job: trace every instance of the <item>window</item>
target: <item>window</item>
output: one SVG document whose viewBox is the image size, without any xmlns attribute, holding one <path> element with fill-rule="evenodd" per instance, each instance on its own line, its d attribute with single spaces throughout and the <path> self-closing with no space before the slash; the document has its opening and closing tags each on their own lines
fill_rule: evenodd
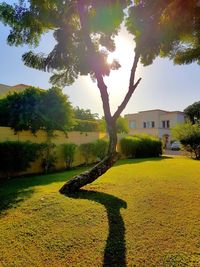
<svg viewBox="0 0 200 267">
<path fill-rule="evenodd" d="M 131 129 L 135 129 L 136 127 L 136 122 L 134 121 L 130 121 L 130 125 L 129 123 Z"/>
<path fill-rule="evenodd" d="M 170 121 L 168 120 L 166 121 L 167 125 L 167 128 L 170 128 Z"/>
<path fill-rule="evenodd" d="M 162 128 L 165 128 L 165 121 L 162 121 Z"/>
<path fill-rule="evenodd" d="M 155 126 L 155 122 L 153 121 L 145 121 L 147 122 L 143 122 L 143 128 L 154 128 Z"/>
<path fill-rule="evenodd" d="M 164 120 L 166 121 L 162 121 L 162 128 L 170 128 L 170 121 L 168 120 Z"/>
</svg>

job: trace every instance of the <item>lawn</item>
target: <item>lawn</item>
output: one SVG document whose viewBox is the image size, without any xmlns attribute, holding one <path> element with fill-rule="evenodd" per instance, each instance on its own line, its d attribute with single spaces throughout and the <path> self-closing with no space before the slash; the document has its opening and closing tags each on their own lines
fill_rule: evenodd
<svg viewBox="0 0 200 267">
<path fill-rule="evenodd" d="M 79 169 L 71 171 L 43 176 L 39 176 L 14 179 L 0 185 L 0 265 L 8 267 L 47 266 L 55 267 L 60 266 L 136 266 L 140 267 L 147 266 L 200 266 L 200 162 L 182 157 L 136 160 L 121 160 L 110 170 L 97 181 L 74 196 L 69 197 L 59 194 L 58 190 L 65 181 L 75 174 L 84 169 Z"/>
</svg>

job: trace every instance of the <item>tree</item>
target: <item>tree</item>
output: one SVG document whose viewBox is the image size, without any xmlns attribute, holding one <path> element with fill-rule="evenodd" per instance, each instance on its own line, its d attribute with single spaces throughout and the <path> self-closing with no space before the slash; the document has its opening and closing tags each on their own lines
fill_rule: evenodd
<svg viewBox="0 0 200 267">
<path fill-rule="evenodd" d="M 199 23 L 200 11 L 196 1 L 186 0 L 135 0 L 135 5 L 131 5 L 132 1 L 127 0 L 87 0 L 41 1 L 29 0 L 29 6 L 22 0 L 19 5 L 12 6 L 5 3 L 0 4 L 0 16 L 3 23 L 11 27 L 11 31 L 8 37 L 8 43 L 11 45 L 32 44 L 38 44 L 42 34 L 48 30 L 52 30 L 54 37 L 57 42 L 54 48 L 48 55 L 36 54 L 31 51 L 23 55 L 24 63 L 28 66 L 41 70 L 54 72 L 51 81 L 54 84 L 58 84 L 63 86 L 71 84 L 76 80 L 79 75 L 90 75 L 92 79 L 96 81 L 101 96 L 106 123 L 109 136 L 109 144 L 107 156 L 98 164 L 89 171 L 75 177 L 64 185 L 60 191 L 61 193 L 73 192 L 85 185 L 92 182 L 109 169 L 117 161 L 117 154 L 116 150 L 117 138 L 116 121 L 126 106 L 141 79 L 135 80 L 136 71 L 139 60 L 145 65 L 151 64 L 155 58 L 159 55 L 170 57 L 178 63 L 189 63 L 199 58 Z M 121 25 L 125 20 L 128 31 L 135 36 L 135 54 L 132 65 L 127 93 L 115 112 L 111 114 L 107 87 L 104 81 L 104 77 L 109 75 L 111 70 L 116 70 L 121 66 L 115 59 L 112 64 L 108 64 L 106 60 L 109 53 L 115 50 L 114 38 L 117 34 Z M 125 16 L 127 7 L 129 9 L 127 19 Z"/>
<path fill-rule="evenodd" d="M 186 123 L 184 124 L 178 125 L 172 129 L 173 137 L 180 141 L 183 146 L 187 151 L 192 152 L 192 154 L 194 154 L 196 159 L 200 159 L 200 126 L 197 124 Z"/>
<path fill-rule="evenodd" d="M 67 97 L 62 92 L 60 88 L 54 87 L 48 90 L 42 90 L 34 87 L 30 87 L 23 91 L 24 92 L 10 94 L 7 97 L 0 100 L 0 126 L 6 126 L 11 127 L 15 132 L 25 130 L 30 130 L 35 134 L 39 129 L 43 129 L 49 133 L 55 130 L 59 130 L 66 131 L 72 126 L 73 122 L 73 111 L 70 103 Z"/>
<path fill-rule="evenodd" d="M 127 133 L 128 133 L 129 129 L 128 128 L 128 123 L 126 119 L 120 116 L 119 116 L 116 123 L 117 131 L 117 132 L 122 134 Z"/>
<path fill-rule="evenodd" d="M 200 101 L 198 102 L 196 102 L 191 105 L 188 106 L 184 111 L 186 117 L 192 124 L 199 123 L 200 123 Z"/>
<path fill-rule="evenodd" d="M 74 108 L 75 119 L 84 120 L 88 120 L 93 121 L 97 119 L 98 119 L 99 115 L 96 113 L 92 114 L 90 110 L 91 109 L 82 109 L 77 106 L 77 107 Z"/>
</svg>

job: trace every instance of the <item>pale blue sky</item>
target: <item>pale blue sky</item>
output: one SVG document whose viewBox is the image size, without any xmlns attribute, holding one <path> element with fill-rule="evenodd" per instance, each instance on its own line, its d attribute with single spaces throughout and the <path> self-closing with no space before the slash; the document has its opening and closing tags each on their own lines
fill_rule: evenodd
<svg viewBox="0 0 200 267">
<path fill-rule="evenodd" d="M 146 67 L 138 66 L 137 76 L 142 78 L 141 82 L 125 110 L 122 114 L 132 113 L 144 110 L 153 109 L 178 110 L 182 111 L 186 107 L 196 101 L 200 101 L 200 66 L 195 64 L 180 66 L 174 66 L 172 62 L 166 59 L 158 59 L 150 66 Z M 22 83 L 31 85 L 46 89 L 51 86 L 48 82 L 50 74 L 32 69 L 24 66 L 21 57 L 23 53 L 29 50 L 28 46 L 20 47 L 11 47 L 7 45 L 6 38 L 8 34 L 8 29 L 0 23 L 0 58 L 1 62 L 0 66 L 0 83 L 10 85 L 14 85 Z M 133 55 L 134 44 L 131 37 L 123 30 L 120 35 L 116 40 L 118 45 L 116 56 L 122 62 L 122 68 L 117 71 L 113 71 L 110 78 L 106 78 L 106 82 L 108 86 L 112 112 L 116 109 L 126 92 L 128 84 L 129 76 Z M 68 95 L 73 106 L 78 106 L 82 108 L 89 108 L 94 113 L 103 114 L 101 101 L 98 89 L 95 83 L 92 82 L 89 77 L 81 77 L 71 86 L 64 88 L 64 92 Z M 50 34 L 42 38 L 40 46 L 37 51 L 48 52 L 53 45 L 53 40 Z"/>
</svg>

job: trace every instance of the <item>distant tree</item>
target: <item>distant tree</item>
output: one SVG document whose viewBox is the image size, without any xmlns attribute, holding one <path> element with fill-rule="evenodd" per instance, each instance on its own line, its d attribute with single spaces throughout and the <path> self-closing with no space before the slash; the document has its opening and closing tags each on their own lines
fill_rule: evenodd
<svg viewBox="0 0 200 267">
<path fill-rule="evenodd" d="M 66 131 L 72 126 L 73 122 L 73 111 L 71 105 L 68 100 L 67 96 L 62 93 L 61 89 L 54 87 L 48 90 L 42 90 L 34 87 L 30 87 L 23 91 L 24 92 L 10 94 L 5 98 L 0 100 L 0 126 L 6 126 L 11 127 L 15 132 L 25 130 L 30 130 L 35 134 L 39 129 L 43 129 L 48 132 L 55 130 L 59 130 Z"/>
<path fill-rule="evenodd" d="M 192 124 L 199 123 L 200 123 L 200 101 L 199 101 L 197 102 L 196 102 L 186 108 L 184 111 L 186 117 Z"/>
<path fill-rule="evenodd" d="M 172 132 L 173 136 L 175 139 L 180 141 L 184 148 L 186 150 L 190 152 L 194 155 L 196 159 L 200 159 L 200 127 L 198 124 L 184 123 L 186 124 L 177 125 L 176 127 L 172 128 Z"/>
<path fill-rule="evenodd" d="M 42 34 L 49 30 L 53 31 L 53 35 L 57 43 L 53 49 L 48 55 L 36 54 L 31 51 L 23 55 L 24 63 L 28 66 L 45 71 L 50 71 L 54 73 L 50 80 L 54 84 L 58 84 L 63 86 L 71 84 L 81 75 L 90 75 L 92 79 L 96 81 L 101 96 L 107 129 L 109 136 L 109 146 L 107 155 L 101 162 L 86 173 L 80 174 L 64 185 L 60 191 L 64 193 L 73 192 L 85 185 L 92 182 L 109 169 L 117 161 L 117 154 L 116 150 L 117 138 L 116 121 L 126 106 L 141 79 L 135 80 L 136 71 L 139 60 L 145 65 L 150 65 L 157 56 L 169 57 L 179 64 L 195 62 L 199 63 L 200 55 L 200 14 L 199 1 L 183 0 L 137 0 L 133 1 L 125 0 L 110 0 L 106 1 L 92 0 L 37 1 L 29 0 L 27 5 L 25 0 L 21 0 L 18 5 L 11 6 L 5 3 L 0 4 L 0 17 L 3 23 L 12 27 L 7 41 L 10 45 L 33 44 L 37 45 Z M 108 91 L 104 79 L 105 75 L 109 76 L 111 70 L 119 69 L 120 65 L 115 59 L 112 64 L 107 64 L 107 55 L 115 50 L 114 38 L 118 33 L 123 22 L 130 33 L 134 35 L 135 45 L 135 54 L 132 65 L 127 93 L 115 112 L 111 114 Z M 123 11 L 128 9 L 128 15 Z M 133 51 L 123 51 L 129 54 Z"/>
<path fill-rule="evenodd" d="M 89 120 L 87 121 L 94 120 L 95 120 L 99 118 L 99 115 L 96 113 L 91 113 L 91 110 L 89 109 L 85 109 L 79 108 L 78 106 L 74 108 L 75 119 L 84 120 Z"/>
<path fill-rule="evenodd" d="M 120 116 L 117 118 L 116 125 L 116 129 L 117 133 L 128 133 L 129 129 L 128 128 L 128 123 L 126 119 Z M 103 116 L 101 120 L 99 120 L 99 124 L 102 131 L 106 131 L 106 122 L 104 117 Z"/>
<path fill-rule="evenodd" d="M 128 123 L 126 119 L 120 116 L 119 115 L 119 119 L 118 117 L 116 124 L 118 134 L 119 133 L 123 133 L 121 134 L 126 133 L 127 133 L 129 132 Z"/>
</svg>

